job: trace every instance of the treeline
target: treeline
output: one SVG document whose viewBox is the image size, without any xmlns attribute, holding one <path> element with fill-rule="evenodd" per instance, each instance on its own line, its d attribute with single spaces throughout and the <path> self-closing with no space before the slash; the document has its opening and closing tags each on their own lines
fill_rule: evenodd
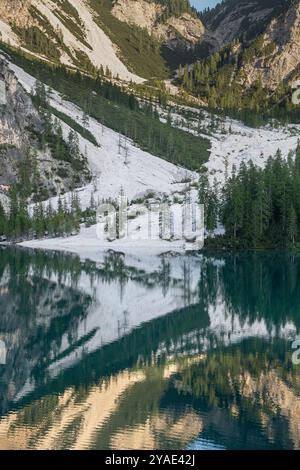
<svg viewBox="0 0 300 470">
<path fill-rule="evenodd" d="M 247 164 L 242 163 L 238 171 L 234 167 L 230 177 L 226 177 L 225 186 L 221 190 L 216 182 L 212 185 L 209 184 L 207 174 L 203 173 L 200 178 L 200 201 L 205 207 L 205 223 L 207 231 L 212 238 L 208 244 L 220 245 L 235 248 L 265 248 L 274 247 L 286 248 L 300 246 L 300 143 L 294 155 L 290 154 L 287 160 L 283 159 L 279 149 L 274 157 L 270 157 L 264 169 L 256 166 L 251 162 Z M 213 233 L 219 223 L 225 228 L 225 235 L 213 237 Z"/>
<path fill-rule="evenodd" d="M 38 238 L 66 236 L 78 233 L 80 228 L 80 223 L 84 223 L 88 226 L 92 224 L 96 223 L 96 207 L 92 197 L 89 209 L 83 210 L 81 208 L 79 198 L 76 192 L 71 193 L 70 200 L 64 199 L 60 196 L 58 198 L 57 206 L 54 210 L 51 200 L 45 204 L 41 202 L 34 205 L 31 211 L 28 207 L 27 200 L 25 196 L 19 192 L 14 186 L 9 192 L 10 201 L 9 210 L 4 210 L 3 206 L 0 201 L 0 236 L 4 239 L 15 241 Z"/>
<path fill-rule="evenodd" d="M 41 54 L 55 61 L 59 61 L 61 53 L 57 45 L 53 40 L 49 39 L 47 35 L 40 29 L 36 26 L 30 26 L 27 28 L 18 28 L 14 27 L 15 32 L 17 33 L 20 38 L 22 42 L 27 48 L 33 52 Z"/>
<path fill-rule="evenodd" d="M 42 83 L 37 81 L 33 90 L 32 98 L 39 113 L 41 126 L 28 128 L 31 134 L 32 142 L 31 148 L 24 150 L 24 156 L 16 165 L 16 179 L 9 190 L 9 209 L 5 210 L 0 201 L 0 236 L 12 240 L 17 240 L 23 238 L 33 238 L 48 235 L 58 236 L 64 234 L 68 234 L 79 229 L 79 217 L 88 217 L 90 213 L 81 211 L 76 193 L 72 195 L 72 202 L 68 205 L 59 198 L 57 210 L 52 210 L 51 202 L 45 210 L 42 201 L 49 198 L 50 194 L 57 194 L 55 187 L 51 182 L 57 175 L 64 179 L 68 178 L 68 184 L 72 189 L 82 182 L 90 181 L 90 174 L 85 156 L 80 153 L 78 133 L 71 129 L 66 140 L 63 137 L 62 126 L 56 117 L 53 122 L 48 103 L 49 102 L 48 91 Z M 49 150 L 54 159 L 67 163 L 68 165 L 58 167 L 57 174 L 42 175 L 38 157 Z M 33 213 L 29 211 L 28 205 L 31 200 L 35 203 Z M 49 181 L 45 181 L 48 175 Z"/>
<path fill-rule="evenodd" d="M 162 5 L 165 9 L 162 16 L 162 19 L 165 20 L 172 16 L 180 16 L 184 13 L 186 13 L 195 14 L 195 10 L 191 7 L 189 0 L 156 0 L 156 2 Z"/>
</svg>

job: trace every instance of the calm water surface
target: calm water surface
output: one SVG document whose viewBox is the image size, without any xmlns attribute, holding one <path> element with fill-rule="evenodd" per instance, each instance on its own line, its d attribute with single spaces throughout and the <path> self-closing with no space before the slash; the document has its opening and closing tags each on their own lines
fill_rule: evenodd
<svg viewBox="0 0 300 470">
<path fill-rule="evenodd" d="M 125 257 L 117 253 L 98 254 L 96 262 L 80 260 L 74 255 L 17 249 L 0 249 L 0 449 L 287 449 L 300 448 L 300 367 L 292 363 L 292 342 L 300 333 L 300 257 L 281 253 L 210 254 L 203 256 L 166 256 L 154 258 Z"/>
</svg>

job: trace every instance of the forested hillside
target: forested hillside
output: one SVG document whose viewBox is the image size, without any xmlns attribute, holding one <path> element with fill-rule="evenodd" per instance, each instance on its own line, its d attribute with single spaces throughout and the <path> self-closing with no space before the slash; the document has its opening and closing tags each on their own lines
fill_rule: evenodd
<svg viewBox="0 0 300 470">
<path fill-rule="evenodd" d="M 188 54 L 187 59 L 192 57 L 191 53 L 205 34 L 205 28 L 188 0 L 118 0 L 114 2 L 109 0 L 46 0 L 42 2 L 38 0 L 14 0 L 13 4 L 8 0 L 0 0 L 0 37 L 7 44 L 20 47 L 54 63 L 61 63 L 87 71 L 103 68 L 108 69 L 111 75 L 122 80 L 140 82 L 144 79 L 157 78 L 166 78 L 171 75 L 173 66 L 184 60 L 185 53 Z"/>
<path fill-rule="evenodd" d="M 300 60 L 298 52 L 300 9 L 299 2 L 288 0 L 275 2 L 257 2 L 253 5 L 246 1 L 242 2 L 228 1 L 221 4 L 213 10 L 205 13 L 203 17 L 220 38 L 219 28 L 227 26 L 232 33 L 230 40 L 221 40 L 228 43 L 219 50 L 189 67 L 180 68 L 177 82 L 186 90 L 205 101 L 212 108 L 221 108 L 228 111 L 244 109 L 251 112 L 264 113 L 270 117 L 290 114 L 297 115 L 297 108 L 291 102 L 293 84 L 299 77 L 299 66 Z M 240 25 L 239 29 L 233 31 L 226 22 L 228 18 Z M 259 15 L 260 21 L 255 21 L 255 15 Z M 241 21 L 237 21 L 237 15 L 239 15 Z"/>
</svg>

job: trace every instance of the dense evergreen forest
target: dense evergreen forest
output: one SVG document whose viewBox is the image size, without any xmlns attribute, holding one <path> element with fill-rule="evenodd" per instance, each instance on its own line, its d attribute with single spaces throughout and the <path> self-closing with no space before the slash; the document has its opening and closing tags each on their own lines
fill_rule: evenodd
<svg viewBox="0 0 300 470">
<path fill-rule="evenodd" d="M 73 192 L 70 198 L 70 204 L 59 196 L 57 208 L 55 210 L 50 202 L 46 208 L 42 202 L 36 204 L 29 211 L 26 199 L 13 188 L 10 192 L 10 207 L 7 214 L 0 202 L 0 235 L 12 241 L 19 241 L 25 239 L 65 236 L 78 233 L 81 221 L 87 224 L 96 222 L 96 209 L 92 204 L 90 209 L 85 211 L 81 211 L 77 193 Z"/>
<path fill-rule="evenodd" d="M 212 186 L 208 181 L 207 173 L 201 173 L 199 191 L 200 201 L 205 207 L 205 224 L 210 238 L 208 242 L 208 246 L 222 246 L 230 248 L 295 248 L 300 246 L 300 143 L 294 157 L 291 153 L 287 161 L 283 158 L 279 150 L 274 157 L 270 157 L 265 168 L 259 168 L 251 162 L 247 164 L 243 163 L 237 171 L 234 167 L 232 174 L 226 178 L 225 184 L 221 189 L 216 182 Z M 213 233 L 219 223 L 225 228 L 225 235 L 214 237 Z"/>
</svg>

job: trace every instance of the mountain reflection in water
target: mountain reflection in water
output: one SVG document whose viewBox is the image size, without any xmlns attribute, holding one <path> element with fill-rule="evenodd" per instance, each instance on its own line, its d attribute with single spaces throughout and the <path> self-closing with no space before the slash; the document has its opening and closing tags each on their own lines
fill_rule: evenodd
<svg viewBox="0 0 300 470">
<path fill-rule="evenodd" d="M 97 261 L 82 261 L 76 256 L 59 253 L 3 248 L 0 252 L 0 340 L 6 349 L 6 363 L 0 366 L 0 449 L 224 449 L 281 449 L 300 448 L 300 367 L 292 364 L 292 341 L 298 336 L 300 324 L 300 257 L 282 253 L 245 253 L 233 254 L 213 253 L 196 256 L 165 255 L 157 258 L 130 256 L 111 252 L 98 254 Z"/>
</svg>

